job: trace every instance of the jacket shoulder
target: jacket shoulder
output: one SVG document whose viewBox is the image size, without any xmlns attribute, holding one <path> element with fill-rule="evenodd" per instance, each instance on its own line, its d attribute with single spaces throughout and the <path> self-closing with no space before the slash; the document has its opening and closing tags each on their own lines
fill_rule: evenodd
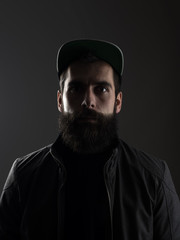
<svg viewBox="0 0 180 240">
<path fill-rule="evenodd" d="M 129 145 L 122 140 L 120 140 L 121 155 L 123 159 L 125 158 L 129 165 L 130 165 L 135 168 L 138 168 L 139 170 L 146 169 L 150 174 L 155 176 L 162 180 L 164 179 L 166 170 L 168 169 L 167 165 L 165 161 L 152 155 L 141 150 L 135 148 Z"/>
<path fill-rule="evenodd" d="M 43 162 L 46 158 L 45 156 L 47 156 L 50 152 L 50 150 L 51 144 L 49 145 L 32 152 L 28 154 L 18 158 L 14 161 L 9 173 L 6 181 L 4 186 L 4 190 L 5 190 L 11 187 L 20 175 L 22 177 L 28 177 L 26 176 L 34 172 L 34 170 L 38 168 Z"/>
<path fill-rule="evenodd" d="M 128 145 L 128 144 L 121 140 L 120 141 L 120 146 L 121 158 L 131 167 L 135 169 L 141 174 L 145 171 L 154 179 L 157 179 L 166 186 L 166 188 L 175 193 L 176 193 L 176 191 L 174 185 L 169 168 L 166 162 L 163 160 L 143 151 L 137 149 Z"/>
<path fill-rule="evenodd" d="M 20 157 L 15 160 L 16 164 L 16 170 L 19 171 L 23 168 L 27 167 L 25 166 L 33 165 L 35 167 L 39 166 L 43 160 L 45 155 L 47 155 L 50 151 L 51 144 L 49 145 L 44 147 L 30 153 L 24 156 Z"/>
</svg>

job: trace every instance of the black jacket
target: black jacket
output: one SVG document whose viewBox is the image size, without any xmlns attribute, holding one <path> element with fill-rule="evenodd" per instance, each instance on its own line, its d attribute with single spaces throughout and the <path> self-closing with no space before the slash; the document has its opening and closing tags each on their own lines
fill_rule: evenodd
<svg viewBox="0 0 180 240">
<path fill-rule="evenodd" d="M 109 240 L 180 240 L 180 203 L 177 195 L 166 163 L 147 154 L 130 147 L 120 139 L 118 145 L 114 150 L 112 155 L 104 166 L 104 182 L 106 186 L 109 201 L 110 221 L 111 236 L 109 236 Z M 16 160 L 11 169 L 3 190 L 0 201 L 0 240 L 34 240 L 38 239 L 49 240 L 63 240 L 65 192 L 63 187 L 66 183 L 66 170 L 63 164 L 62 154 L 63 147 L 59 140 L 53 144 L 39 150 Z"/>
</svg>

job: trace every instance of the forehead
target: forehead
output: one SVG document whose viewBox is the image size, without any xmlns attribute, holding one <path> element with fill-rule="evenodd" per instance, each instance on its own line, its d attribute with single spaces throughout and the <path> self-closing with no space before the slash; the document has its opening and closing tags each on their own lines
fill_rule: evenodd
<svg viewBox="0 0 180 240">
<path fill-rule="evenodd" d="M 67 70 L 66 78 L 67 82 L 76 81 L 81 81 L 85 83 L 91 82 L 90 83 L 101 81 L 106 81 L 114 85 L 113 76 L 113 68 L 107 63 L 103 61 L 99 60 L 98 61 L 87 63 L 82 62 L 78 61 L 71 64 L 69 66 Z"/>
</svg>

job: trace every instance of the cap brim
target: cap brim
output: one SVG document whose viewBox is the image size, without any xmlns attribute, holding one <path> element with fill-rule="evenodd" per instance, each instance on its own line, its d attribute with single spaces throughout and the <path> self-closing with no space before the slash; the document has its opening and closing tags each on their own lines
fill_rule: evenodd
<svg viewBox="0 0 180 240">
<path fill-rule="evenodd" d="M 123 72 L 124 62 L 123 54 L 120 48 L 116 45 L 112 43 L 106 41 L 85 39 L 80 39 L 82 40 L 74 40 L 66 43 L 61 46 L 58 52 L 57 57 L 57 70 L 59 75 L 74 61 L 80 57 L 82 55 L 87 52 L 89 52 L 98 58 L 110 64 L 120 76 Z"/>
</svg>

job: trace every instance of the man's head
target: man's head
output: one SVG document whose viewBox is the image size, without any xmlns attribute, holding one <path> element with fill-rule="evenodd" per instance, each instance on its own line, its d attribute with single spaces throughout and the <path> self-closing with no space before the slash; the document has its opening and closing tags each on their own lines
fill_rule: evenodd
<svg viewBox="0 0 180 240">
<path fill-rule="evenodd" d="M 57 94 L 58 110 L 61 112 L 59 122 L 60 120 L 60 132 L 65 143 L 75 151 L 90 153 L 101 151 L 103 151 L 105 147 L 109 146 L 116 136 L 116 126 L 115 115 L 120 112 L 122 101 L 122 93 L 120 89 L 121 80 L 121 76 L 109 63 L 94 55 L 90 51 L 80 55 L 66 66 L 60 74 L 60 89 Z M 123 70 L 121 68 L 119 72 Z"/>
</svg>

